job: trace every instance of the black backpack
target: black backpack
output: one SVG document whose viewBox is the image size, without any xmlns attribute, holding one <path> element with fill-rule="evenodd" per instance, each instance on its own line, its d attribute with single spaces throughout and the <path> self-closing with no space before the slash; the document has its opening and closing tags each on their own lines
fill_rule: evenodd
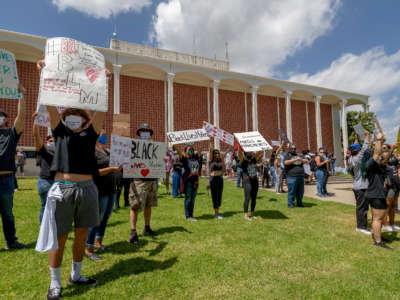
<svg viewBox="0 0 400 300">
<path fill-rule="evenodd" d="M 315 160 L 315 156 L 314 155 L 310 163 L 310 168 L 312 172 L 315 172 L 317 169 L 317 165 Z"/>
</svg>

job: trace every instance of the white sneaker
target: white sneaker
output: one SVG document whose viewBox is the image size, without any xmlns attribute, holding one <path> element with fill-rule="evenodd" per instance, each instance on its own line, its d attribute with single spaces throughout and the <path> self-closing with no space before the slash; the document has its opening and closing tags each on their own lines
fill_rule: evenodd
<svg viewBox="0 0 400 300">
<path fill-rule="evenodd" d="M 396 225 L 392 225 L 393 232 L 394 231 L 400 231 L 400 227 Z"/>
<path fill-rule="evenodd" d="M 356 228 L 356 232 L 359 232 L 367 235 L 371 235 L 372 234 L 371 231 L 370 231 L 366 229 Z"/>
<path fill-rule="evenodd" d="M 248 221 L 251 221 L 251 218 L 249 216 L 245 216 L 244 219 Z"/>
<path fill-rule="evenodd" d="M 393 226 L 388 225 L 390 226 L 382 226 L 382 230 L 384 230 L 388 232 L 393 232 L 394 231 L 392 227 Z"/>
</svg>

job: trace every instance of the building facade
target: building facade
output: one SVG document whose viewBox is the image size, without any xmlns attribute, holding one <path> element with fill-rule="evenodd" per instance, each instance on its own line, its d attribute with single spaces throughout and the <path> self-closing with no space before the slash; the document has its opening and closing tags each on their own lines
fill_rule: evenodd
<svg viewBox="0 0 400 300">
<path fill-rule="evenodd" d="M 113 114 L 129 113 L 131 117 L 131 136 L 134 137 L 138 126 L 145 121 L 154 129 L 154 139 L 160 141 L 166 140 L 166 132 L 190 129 L 201 128 L 203 121 L 207 121 L 231 133 L 257 130 L 269 141 L 278 139 L 278 128 L 284 130 L 290 140 L 296 144 L 298 150 L 309 149 L 314 152 L 323 145 L 338 157 L 338 165 L 343 164 L 343 151 L 348 148 L 346 118 L 346 107 L 353 105 L 364 105 L 364 110 L 368 110 L 368 96 L 359 94 L 234 72 L 230 72 L 228 61 L 216 60 L 169 51 L 116 40 L 112 40 L 109 48 L 94 47 L 105 56 L 108 69 L 113 73 L 109 85 L 109 108 L 105 121 L 105 129 L 109 135 L 112 130 Z M 25 123 L 25 130 L 20 142 L 21 146 L 32 147 L 34 142 L 32 132 L 32 115 L 36 109 L 40 75 L 35 64 L 44 54 L 46 38 L 26 34 L 0 30 L 0 47 L 15 53 L 20 80 L 27 90 L 27 117 Z M 0 108 L 5 110 L 13 120 L 17 112 L 17 100 L 0 99 Z M 227 146 L 216 141 L 216 147 L 223 148 Z M 206 148 L 208 144 L 202 143 L 199 147 Z M 43 127 L 42 136 L 48 132 Z"/>
</svg>

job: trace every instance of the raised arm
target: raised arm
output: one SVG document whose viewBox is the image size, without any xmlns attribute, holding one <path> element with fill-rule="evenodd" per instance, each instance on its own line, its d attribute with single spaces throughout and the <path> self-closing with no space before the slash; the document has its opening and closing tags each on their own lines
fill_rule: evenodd
<svg viewBox="0 0 400 300">
<path fill-rule="evenodd" d="M 38 125 L 34 124 L 33 127 L 33 133 L 35 145 L 35 150 L 38 151 L 41 149 L 43 145 L 40 134 L 39 127 Z M 37 114 L 37 112 L 35 112 L 32 116 L 33 120 L 34 120 Z"/>
<path fill-rule="evenodd" d="M 377 162 L 379 162 L 379 158 L 382 152 L 382 146 L 385 140 L 384 136 L 380 131 L 377 136 L 377 141 L 376 141 L 374 150 L 373 159 Z"/>
<path fill-rule="evenodd" d="M 92 118 L 91 123 L 96 133 L 99 134 L 103 127 L 104 120 L 105 114 L 105 112 L 95 112 Z"/>
<path fill-rule="evenodd" d="M 243 153 L 241 150 L 240 143 L 238 146 L 238 152 L 239 160 L 242 164 L 243 160 L 243 156 L 244 158 Z"/>
<path fill-rule="evenodd" d="M 57 127 L 61 120 L 59 113 L 56 107 L 52 106 L 46 106 L 46 108 L 48 112 L 50 122 L 50 126 L 53 131 L 56 127 Z"/>
<path fill-rule="evenodd" d="M 18 111 L 17 116 L 15 120 L 14 125 L 15 128 L 17 133 L 20 134 L 22 133 L 24 128 L 24 124 L 26 112 L 25 99 L 26 91 L 22 84 L 19 84 L 18 90 L 21 94 L 23 96 L 19 99 L 18 106 Z"/>
<path fill-rule="evenodd" d="M 184 155 L 182 151 L 179 151 L 181 150 L 177 147 L 175 146 L 177 145 L 173 145 L 172 147 L 174 151 L 176 151 L 179 157 L 182 158 Z"/>
<path fill-rule="evenodd" d="M 122 171 L 122 167 L 106 167 L 108 168 L 99 169 L 99 172 L 100 176 L 104 176 L 110 173 L 114 172 L 118 172 Z"/>
</svg>

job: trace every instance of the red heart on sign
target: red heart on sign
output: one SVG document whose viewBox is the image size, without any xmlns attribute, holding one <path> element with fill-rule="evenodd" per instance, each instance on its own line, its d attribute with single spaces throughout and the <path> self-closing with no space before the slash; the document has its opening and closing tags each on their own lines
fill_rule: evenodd
<svg viewBox="0 0 400 300">
<path fill-rule="evenodd" d="M 150 170 L 148 169 L 142 169 L 141 171 L 141 175 L 144 177 L 146 177 L 150 172 Z"/>
<path fill-rule="evenodd" d="M 86 74 L 91 83 L 92 83 L 99 77 L 101 70 L 95 70 L 90 67 L 91 66 L 86 66 L 85 70 L 86 72 Z"/>
</svg>

